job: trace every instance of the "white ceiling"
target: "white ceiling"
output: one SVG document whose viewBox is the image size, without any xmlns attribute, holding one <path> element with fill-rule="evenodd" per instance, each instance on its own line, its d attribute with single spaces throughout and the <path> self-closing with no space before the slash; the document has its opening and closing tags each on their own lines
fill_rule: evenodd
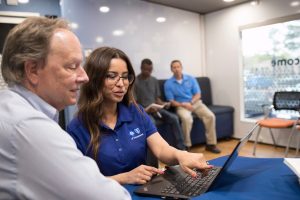
<svg viewBox="0 0 300 200">
<path fill-rule="evenodd" d="M 250 2 L 253 0 L 236 0 L 232 2 L 225 2 L 222 0 L 142 0 L 145 1 L 155 3 L 168 6 L 185 10 L 195 12 L 202 14 L 204 14 L 216 11 L 246 2 Z"/>
</svg>

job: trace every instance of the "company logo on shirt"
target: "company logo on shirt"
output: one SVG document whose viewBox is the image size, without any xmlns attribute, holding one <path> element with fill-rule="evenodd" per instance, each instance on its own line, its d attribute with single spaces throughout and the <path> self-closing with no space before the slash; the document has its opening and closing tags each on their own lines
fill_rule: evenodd
<svg viewBox="0 0 300 200">
<path fill-rule="evenodd" d="M 129 132 L 130 136 L 134 136 L 135 133 L 132 131 Z"/>
<path fill-rule="evenodd" d="M 134 140 L 142 136 L 143 136 L 143 132 L 142 134 L 139 128 L 136 128 L 130 131 L 129 132 L 130 137 L 131 135 L 131 140 Z"/>
</svg>

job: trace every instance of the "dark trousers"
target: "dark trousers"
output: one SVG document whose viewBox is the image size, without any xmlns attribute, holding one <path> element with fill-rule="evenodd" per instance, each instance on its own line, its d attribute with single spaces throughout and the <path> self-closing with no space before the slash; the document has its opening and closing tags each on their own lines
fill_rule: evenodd
<svg viewBox="0 0 300 200">
<path fill-rule="evenodd" d="M 159 120 L 165 123 L 169 124 L 172 129 L 172 133 L 168 133 L 168 134 L 172 134 L 175 136 L 177 145 L 176 146 L 178 149 L 185 150 L 186 147 L 184 146 L 183 139 L 183 133 L 178 116 L 175 114 L 164 109 L 161 109 L 159 112 L 162 117 L 158 117 L 156 113 L 155 112 L 152 116 L 156 124 L 158 120 Z"/>
</svg>

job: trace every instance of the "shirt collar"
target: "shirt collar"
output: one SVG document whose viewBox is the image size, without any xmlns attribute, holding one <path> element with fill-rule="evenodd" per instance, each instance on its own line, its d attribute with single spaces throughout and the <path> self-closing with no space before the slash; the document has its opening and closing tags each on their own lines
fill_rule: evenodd
<svg viewBox="0 0 300 200">
<path fill-rule="evenodd" d="M 122 103 L 118 103 L 117 107 L 118 111 L 118 115 L 117 122 L 115 126 L 115 128 L 119 127 L 123 122 L 129 122 L 133 120 L 131 111 L 130 110 L 131 104 L 130 106 L 126 106 L 126 105 Z M 100 121 L 100 126 L 103 128 L 109 129 L 106 125 L 101 122 Z"/>
<path fill-rule="evenodd" d="M 122 123 L 120 122 L 132 121 L 132 114 L 129 108 L 130 108 L 131 105 L 127 106 L 126 105 L 122 103 L 118 103 L 118 122 Z"/>
<path fill-rule="evenodd" d="M 183 81 L 187 79 L 186 75 L 184 74 L 182 74 L 182 79 Z M 177 78 L 176 80 L 175 76 L 171 76 L 173 77 L 171 78 L 173 82 L 177 82 Z"/>
<path fill-rule="evenodd" d="M 11 91 L 13 91 L 17 93 L 25 99 L 37 110 L 42 112 L 47 115 L 50 119 L 52 119 L 57 122 L 58 122 L 59 114 L 58 110 L 53 107 L 42 99 L 39 96 L 32 92 L 27 89 L 21 85 L 16 84 L 16 85 L 11 86 L 9 87 Z"/>
</svg>

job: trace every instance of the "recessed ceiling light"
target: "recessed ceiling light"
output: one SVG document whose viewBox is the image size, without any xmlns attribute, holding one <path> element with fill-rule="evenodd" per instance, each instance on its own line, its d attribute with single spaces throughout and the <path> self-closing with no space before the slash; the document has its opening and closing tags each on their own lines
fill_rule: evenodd
<svg viewBox="0 0 300 200">
<path fill-rule="evenodd" d="M 232 2 L 236 0 L 234 0 L 222 0 L 225 2 Z"/>
<path fill-rule="evenodd" d="M 114 30 L 112 34 L 115 36 L 120 36 L 124 35 L 124 31 L 122 30 L 115 30 L 115 32 Z"/>
<path fill-rule="evenodd" d="M 300 2 L 298 1 L 294 1 L 290 3 L 291 8 L 292 7 L 296 7 L 300 5 Z"/>
<path fill-rule="evenodd" d="M 110 10 L 110 8 L 106 6 L 101 6 L 99 9 L 100 12 L 105 13 L 109 12 Z"/>
<path fill-rule="evenodd" d="M 259 1 L 257 0 L 253 0 L 255 1 L 252 1 L 249 3 L 253 6 L 255 6 L 259 4 Z"/>
<path fill-rule="evenodd" d="M 84 55 L 86 58 L 92 53 L 92 49 L 85 49 L 84 51 Z"/>
<path fill-rule="evenodd" d="M 158 23 L 162 23 L 166 21 L 166 18 L 164 17 L 160 17 L 156 18 L 156 20 Z"/>
<path fill-rule="evenodd" d="M 69 24 L 69 26 L 73 29 L 78 29 L 78 27 L 79 27 L 77 23 L 72 22 L 72 23 Z"/>
<path fill-rule="evenodd" d="M 29 0 L 18 0 L 18 2 L 22 4 L 26 4 L 29 3 Z"/>
<path fill-rule="evenodd" d="M 99 36 L 97 37 L 96 38 L 96 42 L 99 43 L 103 43 L 103 37 Z"/>
</svg>

